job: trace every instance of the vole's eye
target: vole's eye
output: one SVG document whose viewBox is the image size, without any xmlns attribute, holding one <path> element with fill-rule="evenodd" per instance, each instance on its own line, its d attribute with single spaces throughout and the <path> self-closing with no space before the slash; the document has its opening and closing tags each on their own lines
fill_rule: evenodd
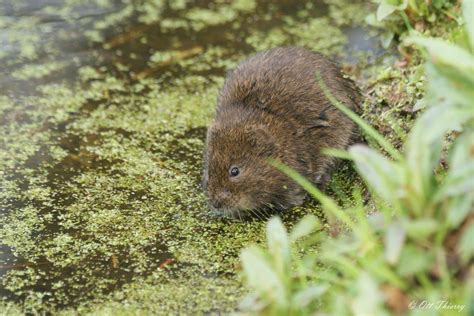
<svg viewBox="0 0 474 316">
<path fill-rule="evenodd" d="M 229 171 L 229 173 L 231 177 L 235 177 L 239 175 L 240 171 L 238 167 L 234 166 L 232 166 Z"/>
</svg>

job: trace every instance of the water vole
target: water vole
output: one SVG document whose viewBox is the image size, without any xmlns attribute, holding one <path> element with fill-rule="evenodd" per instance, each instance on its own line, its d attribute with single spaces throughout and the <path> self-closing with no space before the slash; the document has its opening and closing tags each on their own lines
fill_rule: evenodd
<svg viewBox="0 0 474 316">
<path fill-rule="evenodd" d="M 351 80 L 344 78 L 339 68 L 332 61 L 321 55 L 298 47 L 274 48 L 259 53 L 242 62 L 228 74 L 223 87 L 220 92 L 215 118 L 207 133 L 203 181 L 205 190 L 211 207 L 233 217 L 239 217 L 264 210 L 281 210 L 303 203 L 305 191 L 285 175 L 267 163 L 269 158 L 277 159 L 296 170 L 317 185 L 322 185 L 329 177 L 330 172 L 335 164 L 335 159 L 321 154 L 322 148 L 332 148 L 343 149 L 350 145 L 356 134 L 356 125 L 328 101 L 316 80 L 316 73 L 319 73 L 333 95 L 351 109 L 357 109 L 360 98 L 357 88 Z"/>
</svg>

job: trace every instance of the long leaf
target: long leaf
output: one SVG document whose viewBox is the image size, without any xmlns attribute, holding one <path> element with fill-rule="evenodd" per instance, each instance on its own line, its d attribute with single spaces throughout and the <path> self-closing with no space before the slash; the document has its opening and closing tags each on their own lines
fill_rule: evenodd
<svg viewBox="0 0 474 316">
<path fill-rule="evenodd" d="M 474 74 L 470 73 L 474 68 L 474 59 L 472 54 L 459 46 L 455 45 L 443 40 L 436 38 L 432 38 L 417 36 L 412 36 L 405 41 L 408 43 L 414 43 L 425 47 L 428 51 L 431 57 L 432 61 L 436 64 L 440 63 L 453 66 L 458 69 L 463 73 L 470 74 L 472 77 Z"/>
<path fill-rule="evenodd" d="M 268 221 L 267 226 L 267 238 L 268 248 L 273 260 L 273 264 L 276 268 L 277 272 L 280 276 L 280 279 L 284 278 L 288 273 L 287 268 L 289 267 L 291 250 L 290 249 L 290 244 L 287 232 L 281 221 L 279 217 L 273 217 Z"/>
<path fill-rule="evenodd" d="M 357 169 L 359 173 L 369 185 L 369 187 L 387 201 L 395 206 L 398 206 L 398 202 L 404 193 L 402 189 L 404 180 L 403 170 L 399 166 L 382 155 L 364 145 L 354 145 L 349 150 L 350 155 L 355 162 Z"/>
<path fill-rule="evenodd" d="M 339 207 L 332 199 L 328 197 L 324 194 L 309 181 L 302 176 L 296 171 L 290 167 L 287 166 L 278 161 L 274 160 L 269 160 L 270 164 L 294 180 L 298 184 L 302 187 L 323 205 L 323 209 L 331 215 L 335 217 L 342 222 L 355 231 L 357 231 L 357 227 L 349 216 L 339 208 Z"/>
<path fill-rule="evenodd" d="M 279 278 L 277 273 L 273 269 L 271 265 L 267 260 L 260 249 L 255 246 L 250 246 L 242 251 L 241 256 L 241 260 L 248 284 L 256 290 L 263 297 L 265 297 L 272 301 L 275 305 L 284 306 L 288 304 L 284 285 Z"/>
<path fill-rule="evenodd" d="M 462 2 L 462 9 L 468 35 L 471 47 L 471 50 L 474 50 L 474 1 L 470 0 L 465 0 L 463 1 Z"/>
<path fill-rule="evenodd" d="M 449 168 L 448 173 L 442 187 L 436 196 L 436 200 L 441 200 L 449 196 L 468 194 L 474 192 L 474 128 L 469 128 L 456 140 L 453 146 L 451 154 L 449 158 Z"/>
<path fill-rule="evenodd" d="M 311 215 L 307 215 L 296 224 L 292 230 L 290 234 L 290 240 L 294 242 L 295 241 L 301 238 L 306 236 L 315 231 L 319 227 L 319 223 L 316 217 L 315 216 L 310 214 Z"/>
<path fill-rule="evenodd" d="M 433 185 L 434 181 L 434 170 L 439 162 L 441 151 L 441 147 L 445 134 L 460 127 L 473 115 L 469 109 L 461 107 L 453 107 L 449 105 L 430 107 L 418 120 L 415 124 L 409 136 L 406 146 L 407 165 L 409 169 L 411 189 L 419 199 L 417 200 L 412 200 L 417 203 L 417 210 L 423 209 L 425 201 L 430 198 L 435 194 Z"/>
<path fill-rule="evenodd" d="M 402 159 L 401 154 L 377 131 L 370 125 L 361 118 L 354 112 L 333 96 L 330 90 L 322 78 L 320 73 L 316 73 L 316 77 L 317 81 L 324 93 L 326 97 L 335 107 L 345 114 L 364 130 L 367 135 L 372 138 L 385 150 L 396 160 Z"/>
</svg>

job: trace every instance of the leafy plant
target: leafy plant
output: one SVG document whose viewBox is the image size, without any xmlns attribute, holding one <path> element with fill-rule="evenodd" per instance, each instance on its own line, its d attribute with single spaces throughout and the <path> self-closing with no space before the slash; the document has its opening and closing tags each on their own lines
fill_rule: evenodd
<svg viewBox="0 0 474 316">
<path fill-rule="evenodd" d="M 434 23 L 441 19 L 455 20 L 458 18 L 452 13 L 452 9 L 460 5 L 460 0 L 433 0 L 429 1 L 423 0 L 375 0 L 378 5 L 376 12 L 367 16 L 367 21 L 372 25 L 382 27 L 387 31 L 384 45 L 388 46 L 392 40 L 396 35 L 400 35 L 408 31 L 416 30 L 423 31 L 428 24 Z"/>
<path fill-rule="evenodd" d="M 441 0 L 428 1 L 420 0 L 377 0 L 378 6 L 376 14 L 377 21 L 381 21 L 388 18 L 392 15 L 397 15 L 403 19 L 408 23 L 411 23 L 417 20 L 423 19 L 432 22 L 436 19 L 436 12 L 448 12 L 444 9 L 451 7 L 459 1 Z"/>
<path fill-rule="evenodd" d="M 416 121 L 402 152 L 396 151 L 384 137 L 331 96 L 323 81 L 319 82 L 334 105 L 354 119 L 369 137 L 373 138 L 388 155 L 362 145 L 352 146 L 347 153 L 337 153 L 353 161 L 358 172 L 365 181 L 372 194 L 370 202 L 365 204 L 359 189 L 354 190 L 354 205 L 344 209 L 293 170 L 277 162 L 272 163 L 302 186 L 321 203 L 327 218 L 331 220 L 331 231 L 324 230 L 315 217 L 307 216 L 288 234 L 279 218 L 270 219 L 267 226 L 267 250 L 253 246 L 244 250 L 241 256 L 246 282 L 254 291 L 242 303 L 242 308 L 250 312 L 275 315 L 345 314 L 368 315 L 439 313 L 449 315 L 468 314 L 474 312 L 474 272 L 471 267 L 474 257 L 474 194 L 474 94 L 474 30 L 473 3 L 465 0 L 463 10 L 470 41 L 468 50 L 438 39 L 422 37 L 411 37 L 406 41 L 426 48 L 428 59 L 426 70 L 429 79 L 425 98 L 426 110 Z"/>
</svg>

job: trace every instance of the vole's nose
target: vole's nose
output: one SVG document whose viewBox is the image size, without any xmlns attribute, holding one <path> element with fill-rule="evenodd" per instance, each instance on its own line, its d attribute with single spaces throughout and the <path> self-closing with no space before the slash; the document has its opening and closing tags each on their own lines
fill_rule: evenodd
<svg viewBox="0 0 474 316">
<path fill-rule="evenodd" d="M 230 191 L 227 190 L 227 188 L 216 193 L 214 197 L 212 199 L 211 203 L 214 208 L 221 208 L 225 203 L 225 202 L 231 195 Z"/>
<path fill-rule="evenodd" d="M 220 191 L 216 194 L 217 199 L 221 200 L 225 200 L 229 198 L 231 194 L 229 190 L 225 189 L 224 189 Z"/>
</svg>

